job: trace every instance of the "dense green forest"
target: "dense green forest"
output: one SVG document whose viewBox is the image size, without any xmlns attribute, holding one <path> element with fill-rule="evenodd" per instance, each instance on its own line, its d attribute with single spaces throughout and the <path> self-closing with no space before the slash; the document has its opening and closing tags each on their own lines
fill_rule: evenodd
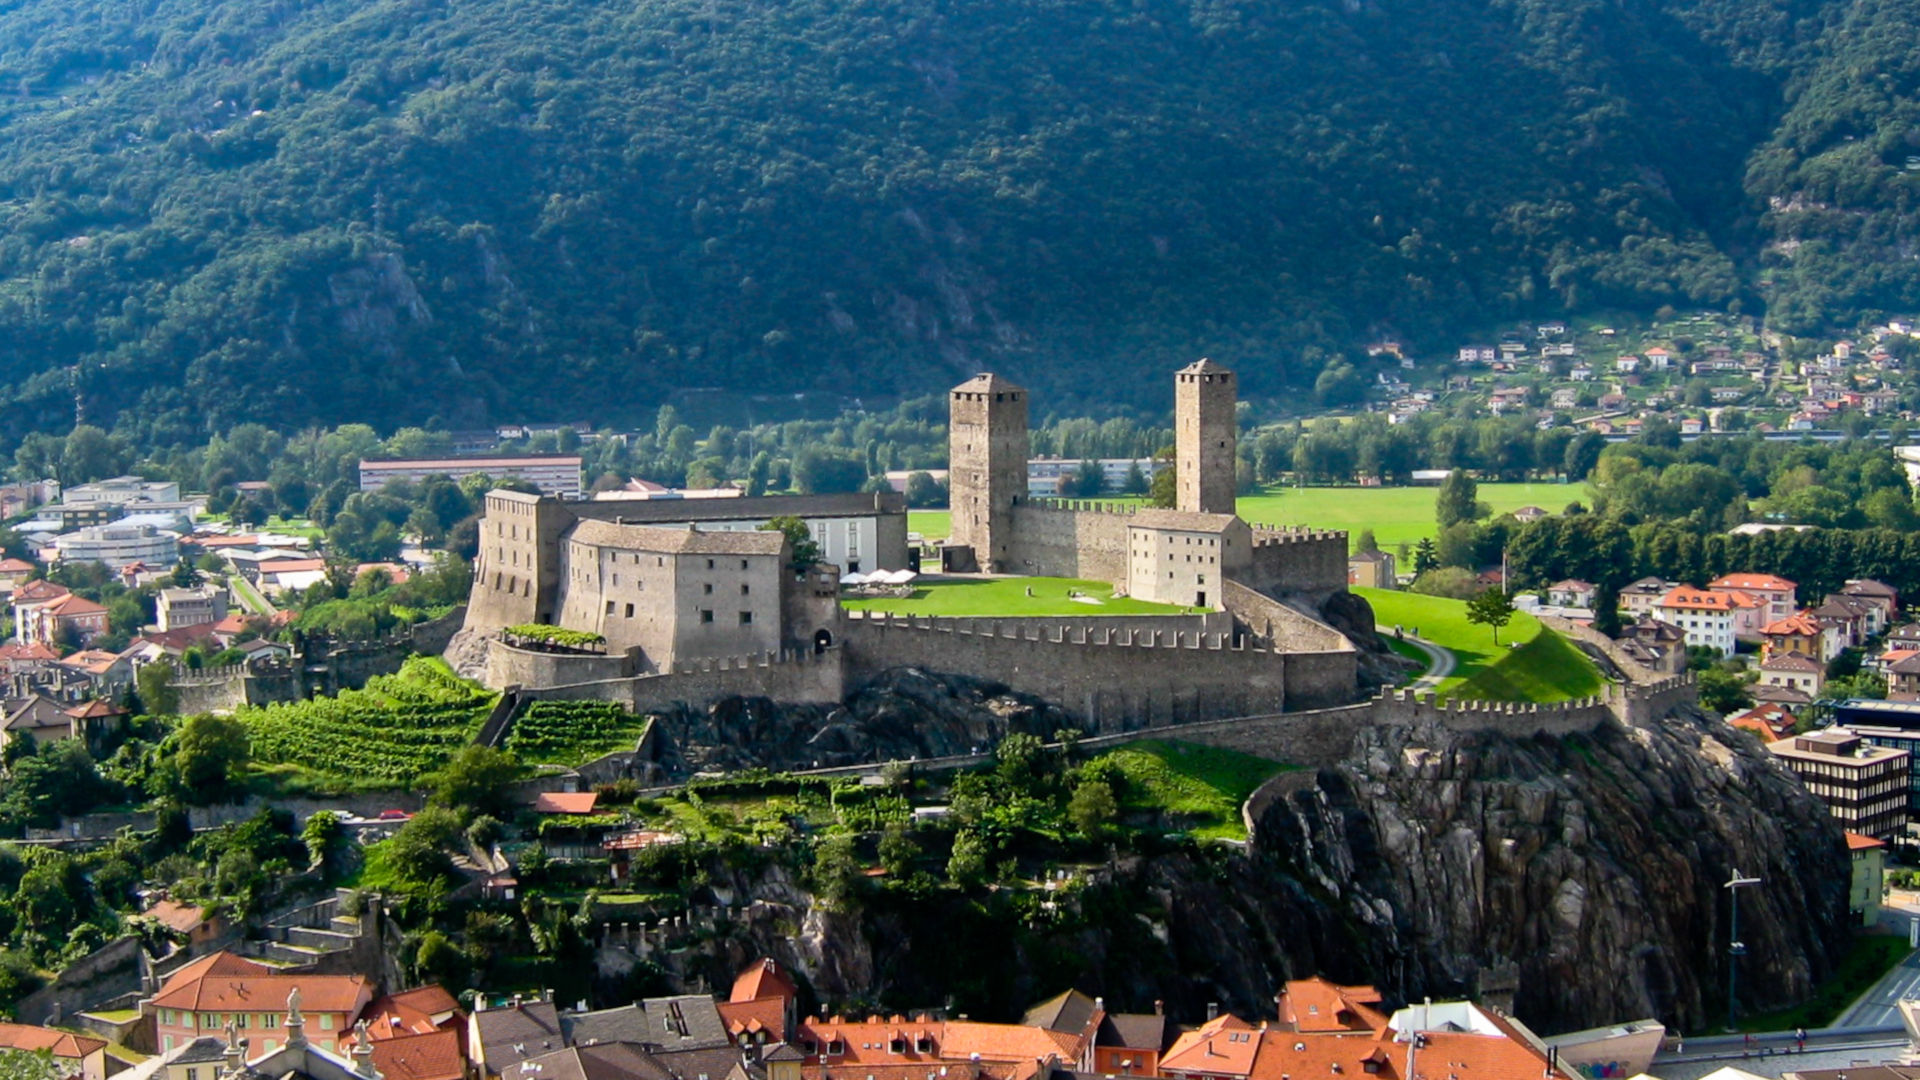
<svg viewBox="0 0 1920 1080">
<path fill-rule="evenodd" d="M 144 445 L 194 442 L 250 419 L 281 428 L 359 420 L 461 426 L 495 418 L 643 420 L 675 393 L 917 395 L 990 365 L 1071 404 L 1164 400 L 1167 369 L 1202 352 L 1232 359 L 1252 395 L 1288 393 L 1376 333 L 1436 347 L 1498 318 L 1591 309 L 1740 305 L 1797 330 L 1920 305 L 1914 209 L 1918 0 L 1495 0 L 1047 0 L 1043 2 L 655 0 L 16 0 L 0 10 L 0 445 L 86 418 Z"/>
</svg>

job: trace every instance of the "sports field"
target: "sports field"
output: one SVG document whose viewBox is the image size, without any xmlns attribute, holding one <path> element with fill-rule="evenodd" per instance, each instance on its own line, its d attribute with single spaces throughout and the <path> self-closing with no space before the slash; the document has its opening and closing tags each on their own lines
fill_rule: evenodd
<svg viewBox="0 0 1920 1080">
<path fill-rule="evenodd" d="M 924 577 L 916 581 L 910 598 L 845 598 L 842 603 L 848 610 L 881 611 L 915 615 L 998 617 L 1036 616 L 1173 615 L 1203 610 L 1112 596 L 1113 588 L 1109 583 L 1085 580 L 1029 577 L 1012 578 Z"/>
<path fill-rule="evenodd" d="M 1340 487 L 1272 488 L 1260 494 L 1241 497 L 1236 503 L 1240 516 L 1253 523 L 1341 529 L 1355 535 L 1363 528 L 1373 528 L 1378 543 L 1388 551 L 1401 542 L 1411 543 L 1438 534 L 1433 511 L 1438 488 L 1424 486 L 1380 488 Z M 1585 486 L 1553 483 L 1481 483 L 1478 495 L 1496 515 L 1533 504 L 1556 514 L 1570 502 L 1587 500 Z M 946 511 L 909 511 L 909 530 L 920 533 L 929 542 L 950 535 L 950 514 Z"/>
<path fill-rule="evenodd" d="M 1367 599 L 1374 609 L 1376 625 L 1389 638 L 1397 625 L 1453 652 L 1458 665 L 1452 675 L 1440 683 L 1435 692 L 1447 696 L 1542 702 L 1561 701 L 1598 692 L 1602 679 L 1592 663 L 1557 634 L 1546 632 L 1537 619 L 1523 612 L 1515 612 L 1511 622 L 1499 631 L 1499 642 L 1496 646 L 1491 627 L 1466 621 L 1466 602 L 1397 591 L 1357 588 L 1351 591 Z"/>
</svg>

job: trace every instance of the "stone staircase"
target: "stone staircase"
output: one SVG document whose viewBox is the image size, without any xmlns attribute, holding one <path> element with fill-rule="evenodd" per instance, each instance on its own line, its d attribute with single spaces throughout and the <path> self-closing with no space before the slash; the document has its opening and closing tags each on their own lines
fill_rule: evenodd
<svg viewBox="0 0 1920 1080">
<path fill-rule="evenodd" d="M 352 890 L 337 889 L 332 897 L 282 914 L 268 921 L 262 930 L 263 938 L 249 943 L 262 961 L 292 967 L 308 967 L 322 963 L 327 957 L 354 950 L 364 933 L 363 917 L 341 914 Z"/>
</svg>

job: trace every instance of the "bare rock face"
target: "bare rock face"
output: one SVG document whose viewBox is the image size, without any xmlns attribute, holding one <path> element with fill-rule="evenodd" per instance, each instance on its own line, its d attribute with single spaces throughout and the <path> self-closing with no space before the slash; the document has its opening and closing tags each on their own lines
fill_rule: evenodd
<svg viewBox="0 0 1920 1080">
<path fill-rule="evenodd" d="M 1199 1021 L 1210 1002 L 1251 1017 L 1272 1014 L 1271 995 L 1281 981 L 1315 974 L 1377 985 L 1394 1001 L 1469 995 L 1506 1007 L 1538 1030 L 1557 1031 L 1649 1016 L 1690 1028 L 1715 1022 L 1725 1008 L 1726 881 L 1735 869 L 1765 881 L 1741 894 L 1742 1001 L 1749 1010 L 1791 1005 L 1829 974 L 1845 941 L 1848 862 L 1840 835 L 1822 807 L 1752 739 L 1705 718 L 1682 718 L 1654 728 L 1523 739 L 1429 728 L 1360 730 L 1352 758 L 1333 768 L 1282 774 L 1246 848 L 1153 843 L 1082 873 L 1050 909 L 1015 889 L 968 895 L 948 888 L 870 891 L 855 912 L 820 912 L 797 874 L 778 861 L 710 868 L 715 902 L 745 907 L 727 932 L 678 959 L 675 975 L 690 984 L 720 985 L 749 960 L 768 954 L 793 967 L 816 1004 L 870 1003 L 891 1012 L 944 1002 L 982 1018 L 1006 1018 L 1071 984 L 1133 1010 L 1163 999 L 1176 1020 Z M 882 726 L 925 724 L 948 740 L 977 738 L 978 712 L 930 689 L 932 707 L 916 713 L 903 693 L 886 694 L 887 708 L 849 709 L 848 728 L 889 740 Z M 1022 720 L 1029 728 L 1053 722 L 1041 713 Z M 931 838 L 930 862 L 945 858 Z"/>
<path fill-rule="evenodd" d="M 1065 712 L 1043 700 L 988 681 L 903 668 L 889 671 L 836 706 L 781 704 L 762 698 L 730 698 L 700 710 L 682 708 L 657 715 L 687 769 L 810 768 L 988 752 L 1006 735 L 1019 732 L 1050 739 L 1061 729 L 1079 727 Z"/>
<path fill-rule="evenodd" d="M 1655 729 L 1607 730 L 1590 736 L 1521 740 L 1420 729 L 1372 729 L 1360 735 L 1354 759 L 1298 785 L 1268 808 L 1258 826 L 1258 857 L 1313 883 L 1394 969 L 1383 981 L 1405 993 L 1467 993 L 1507 1002 L 1521 1019 L 1546 1030 L 1652 1015 L 1685 1026 L 1703 1025 L 1724 1011 L 1729 879 L 1736 871 L 1765 881 L 1741 895 L 1742 997 L 1746 1008 L 1781 1007 L 1803 998 L 1831 969 L 1844 940 L 1849 863 L 1838 828 L 1815 800 L 1749 737 L 1706 719 L 1679 719 Z"/>
</svg>

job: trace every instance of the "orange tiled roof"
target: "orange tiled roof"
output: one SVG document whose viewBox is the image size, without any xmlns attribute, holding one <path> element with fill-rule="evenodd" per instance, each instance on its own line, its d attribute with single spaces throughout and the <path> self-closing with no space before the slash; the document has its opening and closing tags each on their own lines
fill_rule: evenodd
<svg viewBox="0 0 1920 1080">
<path fill-rule="evenodd" d="M 1770 623 L 1762 628 L 1762 634 L 1769 636 L 1785 636 L 1789 635 L 1818 637 L 1824 632 L 1824 628 L 1808 614 L 1801 612 Z"/>
<path fill-rule="evenodd" d="M 11 595 L 14 603 L 45 601 L 69 594 L 69 590 L 64 587 L 45 580 L 41 580 L 28 583 L 16 589 Z"/>
<path fill-rule="evenodd" d="M 1302 1033 L 1280 1030 L 1267 1030 L 1257 1035 L 1257 1056 L 1251 1068 L 1251 1080 L 1285 1080 L 1290 1077 L 1324 1078 L 1377 1076 L 1389 1080 L 1398 1080 L 1405 1057 L 1404 1046 L 1397 1049 L 1388 1030 L 1380 1033 Z M 1375 1067 L 1370 1074 L 1366 1068 L 1370 1061 Z"/>
<path fill-rule="evenodd" d="M 156 1007 L 203 1011 L 264 1011 L 283 1008 L 289 993 L 297 987 L 301 994 L 303 1009 L 313 1012 L 357 1014 L 371 994 L 366 980 L 360 976 L 290 975 L 269 975 L 216 976 L 210 975 L 182 980 L 176 974 L 153 1000 Z"/>
<path fill-rule="evenodd" d="M 1324 978 L 1316 976 L 1308 979 L 1287 981 L 1279 999 L 1280 1019 L 1298 1032 L 1357 1031 L 1381 1032 L 1388 1027 L 1388 1017 L 1373 1007 L 1381 1001 L 1381 994 L 1373 986 L 1342 986 Z"/>
<path fill-rule="evenodd" d="M 1445 1031 L 1423 1033 L 1428 1045 L 1417 1052 L 1411 1080 L 1542 1080 L 1543 1076 L 1564 1078 L 1562 1071 L 1548 1072 L 1546 1059 L 1512 1033 L 1502 1036 Z M 1488 1014 L 1496 1026 L 1506 1027 L 1498 1016 Z"/>
<path fill-rule="evenodd" d="M 58 617 L 75 617 L 84 615 L 101 614 L 108 612 L 106 607 L 73 593 L 68 593 L 43 606 L 43 610 Z"/>
<path fill-rule="evenodd" d="M 744 1033 L 766 1031 L 777 1041 L 785 1041 L 785 1022 L 786 998 L 768 997 L 755 1000 L 719 1002 L 716 1007 L 730 1034 L 737 1038 Z"/>
<path fill-rule="evenodd" d="M 544 813 L 577 814 L 591 814 L 597 802 L 597 792 L 552 792 L 539 794 L 533 808 L 535 812 Z"/>
<path fill-rule="evenodd" d="M 155 919 L 170 929 L 183 933 L 189 932 L 206 920 L 206 911 L 198 905 L 184 904 L 168 899 L 163 899 L 152 905 L 144 914 Z"/>
<path fill-rule="evenodd" d="M 1866 850 L 1887 847 L 1886 842 L 1872 837 L 1849 831 L 1844 834 L 1849 850 Z"/>
<path fill-rule="evenodd" d="M 59 660 L 59 654 L 46 644 L 38 642 L 29 644 L 16 642 L 10 642 L 0 646 L 0 661 L 13 661 L 18 662 Z"/>
<path fill-rule="evenodd" d="M 162 992 L 188 980 L 209 976 L 268 975 L 274 973 L 274 969 L 227 951 L 220 951 L 192 961 L 177 970 L 162 988 Z"/>
<path fill-rule="evenodd" d="M 797 989 L 792 981 L 772 958 L 765 958 L 740 972 L 733 985 L 728 1000 L 735 1003 L 749 1002 L 767 998 L 778 997 L 790 999 L 797 996 Z"/>
<path fill-rule="evenodd" d="M 467 1073 L 462 1032 L 450 1028 L 380 1040 L 372 1040 L 372 1060 L 376 1071 L 387 1080 L 460 1080 Z"/>
<path fill-rule="evenodd" d="M 1733 598 L 1736 594 L 1712 590 L 1684 588 L 1677 588 L 1664 595 L 1656 605 L 1665 608 L 1676 608 L 1685 610 L 1730 611 L 1741 604 Z"/>
<path fill-rule="evenodd" d="M 1198 1073 L 1247 1076 L 1251 1070 L 1258 1045 L 1258 1032 L 1251 1024 L 1227 1013 L 1180 1036 L 1161 1059 L 1162 1072 Z"/>
<path fill-rule="evenodd" d="M 1795 583 L 1774 575 L 1745 573 L 1726 574 L 1709 583 L 1709 588 L 1718 589 L 1741 589 L 1771 591 L 1792 591 L 1797 587 Z"/>
<path fill-rule="evenodd" d="M 105 1049 L 108 1044 L 104 1040 L 36 1026 L 4 1022 L 0 1022 L 0 1048 L 31 1052 L 48 1051 L 53 1057 L 79 1059 Z"/>
</svg>

